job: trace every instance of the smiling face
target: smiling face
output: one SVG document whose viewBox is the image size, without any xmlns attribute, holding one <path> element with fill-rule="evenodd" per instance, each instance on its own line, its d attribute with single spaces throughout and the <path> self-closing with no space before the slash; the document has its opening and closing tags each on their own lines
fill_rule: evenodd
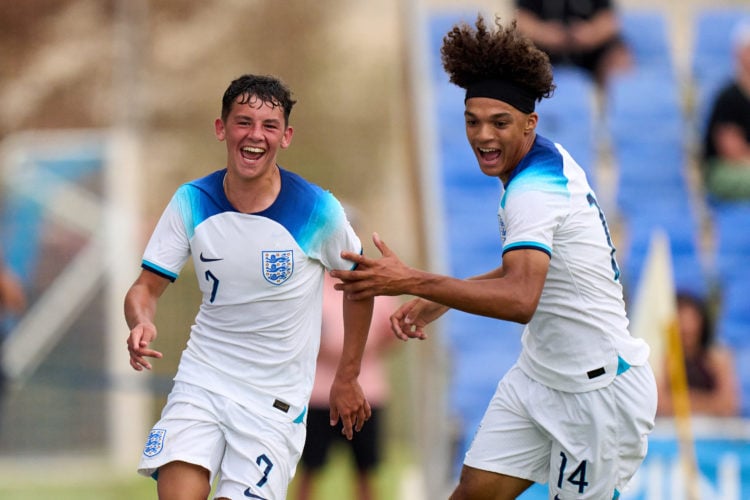
<svg viewBox="0 0 750 500">
<path fill-rule="evenodd" d="M 480 168 L 485 175 L 498 177 L 505 183 L 510 174 L 533 144 L 538 117 L 536 113 L 525 114 L 507 103 L 494 99 L 483 97 L 474 97 L 466 100 L 465 121 L 467 138 L 477 158 Z"/>
<path fill-rule="evenodd" d="M 218 139 L 226 142 L 227 152 L 227 168 L 231 175 L 246 180 L 258 179 L 275 171 L 278 152 L 290 145 L 293 131 L 286 123 L 282 106 L 266 102 L 254 97 L 240 96 L 235 101 L 225 120 L 218 118 L 215 122 L 215 132 Z"/>
</svg>

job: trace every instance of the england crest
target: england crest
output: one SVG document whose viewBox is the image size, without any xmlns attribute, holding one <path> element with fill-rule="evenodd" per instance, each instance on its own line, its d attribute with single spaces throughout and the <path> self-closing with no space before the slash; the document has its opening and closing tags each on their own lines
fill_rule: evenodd
<svg viewBox="0 0 750 500">
<path fill-rule="evenodd" d="M 275 285 L 279 285 L 288 280 L 291 276 L 293 272 L 293 250 L 274 250 L 272 251 L 262 251 L 263 271 L 264 278 L 270 283 Z"/>
<path fill-rule="evenodd" d="M 158 455 L 162 451 L 164 443 L 164 439 L 166 434 L 166 430 L 154 428 L 151 431 L 147 439 L 146 444 L 144 448 L 143 455 L 147 457 L 152 457 Z"/>
</svg>

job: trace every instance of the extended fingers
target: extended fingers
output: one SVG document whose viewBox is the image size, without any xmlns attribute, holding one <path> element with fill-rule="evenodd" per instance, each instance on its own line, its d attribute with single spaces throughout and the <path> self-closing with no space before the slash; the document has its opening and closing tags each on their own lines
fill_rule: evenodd
<svg viewBox="0 0 750 500">
<path fill-rule="evenodd" d="M 340 255 L 344 259 L 351 261 L 357 264 L 361 264 L 365 262 L 366 258 L 365 256 L 359 253 L 352 252 L 348 251 L 342 251 Z"/>
<path fill-rule="evenodd" d="M 354 431 L 358 432 L 361 431 L 366 421 L 370 419 L 372 414 L 370 403 L 365 401 L 361 407 L 355 412 L 349 415 L 342 416 L 342 434 L 346 436 L 348 440 L 353 439 Z"/>
<path fill-rule="evenodd" d="M 146 341 L 134 339 L 130 336 L 127 341 L 127 345 L 130 358 L 130 364 L 136 371 L 142 371 L 144 368 L 150 370 L 152 366 L 145 357 L 150 357 L 159 359 L 163 356 L 161 352 L 147 348 L 148 344 Z"/>
<path fill-rule="evenodd" d="M 388 255 L 392 253 L 386 243 L 382 240 L 377 232 L 373 232 L 373 242 L 382 255 L 384 256 Z"/>
</svg>

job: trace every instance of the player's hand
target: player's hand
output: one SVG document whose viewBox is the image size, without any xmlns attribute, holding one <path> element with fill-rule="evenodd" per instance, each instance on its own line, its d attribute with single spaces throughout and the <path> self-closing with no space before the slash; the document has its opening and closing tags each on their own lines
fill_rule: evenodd
<svg viewBox="0 0 750 500">
<path fill-rule="evenodd" d="M 353 437 L 354 430 L 360 431 L 366 421 L 370 418 L 372 414 L 370 404 L 366 399 L 359 383 L 356 378 L 346 379 L 337 375 L 331 387 L 330 396 L 330 425 L 335 426 L 340 419 L 342 423 L 342 434 L 346 436 L 350 441 Z"/>
<path fill-rule="evenodd" d="M 405 288 L 407 282 L 411 275 L 412 270 L 400 261 L 398 257 L 380 238 L 378 234 L 373 233 L 373 242 L 381 254 L 381 258 L 377 259 L 368 258 L 363 255 L 350 252 L 342 252 L 342 257 L 355 263 L 357 268 L 351 271 L 337 270 L 331 271 L 331 276 L 342 281 L 334 285 L 335 289 L 343 291 L 348 299 L 353 300 L 365 299 L 379 295 L 399 295 L 407 292 Z"/>
<path fill-rule="evenodd" d="M 145 357 L 150 357 L 159 359 L 162 358 L 162 353 L 148 347 L 157 335 L 155 325 L 148 323 L 142 323 L 135 326 L 131 331 L 127 341 L 127 345 L 130 356 L 130 364 L 136 371 L 142 371 L 144 368 L 150 370 L 152 366 Z"/>
<path fill-rule="evenodd" d="M 449 308 L 440 304 L 420 298 L 416 298 L 404 304 L 395 311 L 391 316 L 391 328 L 396 337 L 402 340 L 406 341 L 411 338 L 423 340 L 427 338 L 424 327 L 445 313 Z"/>
</svg>

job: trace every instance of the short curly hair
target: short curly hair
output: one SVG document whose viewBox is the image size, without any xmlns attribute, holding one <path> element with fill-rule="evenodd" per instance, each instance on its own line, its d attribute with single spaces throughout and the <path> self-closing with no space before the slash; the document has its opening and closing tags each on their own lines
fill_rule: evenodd
<svg viewBox="0 0 750 500">
<path fill-rule="evenodd" d="M 291 96 L 292 94 L 288 87 L 279 78 L 269 75 L 245 74 L 232 81 L 226 90 L 222 98 L 222 105 L 221 118 L 225 122 L 236 100 L 239 104 L 246 104 L 255 98 L 274 107 L 281 106 L 285 121 L 287 125 L 292 108 L 296 102 Z"/>
<path fill-rule="evenodd" d="M 552 96 L 555 88 L 552 69 L 548 55 L 534 45 L 532 41 L 518 31 L 514 19 L 508 27 L 502 27 L 499 17 L 495 17 L 495 30 L 488 29 L 483 16 L 479 14 L 474 28 L 464 22 L 457 24 L 445 35 L 441 49 L 442 64 L 449 77 L 451 82 L 464 89 L 474 84 L 488 80 L 504 80 L 524 88 L 538 101 Z"/>
</svg>

